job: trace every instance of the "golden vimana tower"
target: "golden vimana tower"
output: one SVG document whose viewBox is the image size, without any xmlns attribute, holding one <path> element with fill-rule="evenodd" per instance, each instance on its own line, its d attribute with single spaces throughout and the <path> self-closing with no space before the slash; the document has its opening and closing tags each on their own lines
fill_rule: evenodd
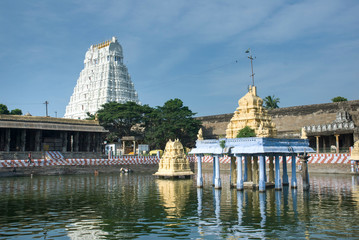
<svg viewBox="0 0 359 240">
<path fill-rule="evenodd" d="M 235 138 L 240 130 L 247 126 L 254 129 L 257 137 L 276 137 L 277 133 L 276 127 L 268 113 L 267 110 L 263 108 L 263 100 L 257 96 L 256 87 L 251 85 L 247 94 L 241 98 L 238 102 L 238 106 L 230 122 L 227 127 L 226 132 L 226 138 Z"/>
<path fill-rule="evenodd" d="M 167 177 L 174 176 L 172 177 L 179 176 L 188 176 L 193 175 L 193 172 L 191 171 L 189 162 L 184 152 L 183 146 L 180 141 L 177 138 L 175 141 L 169 140 L 166 145 L 163 156 L 160 160 L 158 172 L 157 172 L 153 175 L 162 176 L 169 176 Z"/>
</svg>

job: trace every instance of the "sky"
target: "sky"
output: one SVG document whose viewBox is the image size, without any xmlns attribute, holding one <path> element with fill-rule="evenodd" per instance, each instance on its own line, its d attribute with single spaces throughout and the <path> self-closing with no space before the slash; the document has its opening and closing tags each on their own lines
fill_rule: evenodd
<svg viewBox="0 0 359 240">
<path fill-rule="evenodd" d="M 274 96 L 280 99 L 279 107 L 327 103 L 334 97 L 341 96 L 351 100 L 359 100 L 359 0 L 250 0 L 194 0 L 106 0 L 102 1 L 94 0 L 0 0 L 0 103 L 7 105 L 10 110 L 18 108 L 35 116 L 46 115 L 45 101 L 49 101 L 48 110 L 51 117 L 63 117 L 67 105 L 83 66 L 84 55 L 90 46 L 116 37 L 123 48 L 124 62 L 130 74 L 141 103 L 152 107 L 161 106 L 170 99 L 179 98 L 198 116 L 232 113 L 238 106 L 238 100 L 245 94 L 252 83 L 250 60 L 245 52 L 249 47 L 254 58 L 255 83 L 259 97 Z"/>
</svg>

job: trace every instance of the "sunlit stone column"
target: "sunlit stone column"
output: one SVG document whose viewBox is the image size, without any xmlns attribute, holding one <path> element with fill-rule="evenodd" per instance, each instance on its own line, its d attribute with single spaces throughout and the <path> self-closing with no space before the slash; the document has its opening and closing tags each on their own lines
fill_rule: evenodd
<svg viewBox="0 0 359 240">
<path fill-rule="evenodd" d="M 85 144 L 86 148 L 86 152 L 90 152 L 91 140 L 90 136 L 91 138 L 91 133 L 85 133 L 86 135 L 86 143 Z"/>
<path fill-rule="evenodd" d="M 26 141 L 26 129 L 22 129 L 20 135 L 20 151 L 24 151 L 23 152 L 25 151 Z"/>
<path fill-rule="evenodd" d="M 219 156 L 220 155 L 214 155 L 215 163 L 215 178 L 214 185 L 215 189 L 220 189 L 221 187 L 220 169 Z"/>
<path fill-rule="evenodd" d="M 292 170 L 291 185 L 292 188 L 297 188 L 297 184 L 296 171 L 296 155 L 293 154 L 292 157 Z"/>
<path fill-rule="evenodd" d="M 248 181 L 248 162 L 247 160 L 248 156 L 245 156 L 244 159 L 244 164 L 243 177 L 243 181 L 246 182 Z"/>
<path fill-rule="evenodd" d="M 242 167 L 242 156 L 240 155 L 236 155 L 237 161 L 237 190 L 243 190 L 243 184 Z"/>
<path fill-rule="evenodd" d="M 5 152 L 9 152 L 10 151 L 10 147 L 11 137 L 10 128 L 6 128 L 8 129 L 5 129 Z"/>
<path fill-rule="evenodd" d="M 252 157 L 251 155 L 247 155 L 246 158 L 248 167 L 247 168 L 248 172 L 247 179 L 248 182 L 254 182 L 253 177 L 252 162 Z"/>
<path fill-rule="evenodd" d="M 73 142 L 74 146 L 73 145 L 74 151 L 74 152 L 78 152 L 79 150 L 79 132 L 75 132 L 74 134 L 74 138 Z"/>
<path fill-rule="evenodd" d="M 338 155 L 340 147 L 339 144 L 339 136 L 341 135 L 334 135 L 336 139 L 336 152 Z"/>
<path fill-rule="evenodd" d="M 316 136 L 316 153 L 319 153 L 319 136 Z"/>
<path fill-rule="evenodd" d="M 62 132 L 61 136 L 62 140 L 62 152 L 67 152 L 67 142 L 68 144 L 67 136 L 67 132 Z"/>
<path fill-rule="evenodd" d="M 282 161 L 283 167 L 282 165 L 283 170 L 282 183 L 284 185 L 289 185 L 288 177 L 287 168 L 287 158 L 284 154 L 283 159 L 283 163 Z"/>
<path fill-rule="evenodd" d="M 126 154 L 125 150 L 126 152 L 125 148 L 126 150 L 126 141 L 124 140 L 122 140 L 122 151 L 123 151 L 122 155 L 125 155 Z"/>
<path fill-rule="evenodd" d="M 266 188 L 265 183 L 266 185 L 265 180 L 265 156 L 261 155 L 259 157 L 259 191 L 261 192 L 265 191 Z"/>
<path fill-rule="evenodd" d="M 273 156 L 269 156 L 269 180 L 267 181 L 274 183 L 274 164 L 273 162 L 274 158 Z"/>
<path fill-rule="evenodd" d="M 202 188 L 203 187 L 203 183 L 202 168 L 202 156 L 204 156 L 200 154 L 198 155 L 197 156 L 197 186 L 198 188 Z"/>
<path fill-rule="evenodd" d="M 275 189 L 277 190 L 281 190 L 282 188 L 281 183 L 280 172 L 279 155 L 276 155 L 275 158 Z"/>
<path fill-rule="evenodd" d="M 231 189 L 232 187 L 236 188 L 237 178 L 237 170 L 236 161 L 236 157 L 232 156 L 230 156 L 230 165 L 231 163 L 230 168 L 230 185 Z"/>
<path fill-rule="evenodd" d="M 259 181 L 257 180 L 259 180 L 258 173 L 258 158 L 257 156 L 253 156 L 253 166 L 252 177 L 253 183 L 257 185 Z"/>
<path fill-rule="evenodd" d="M 35 151 L 41 151 L 41 138 L 42 130 L 36 130 L 35 135 Z"/>
</svg>

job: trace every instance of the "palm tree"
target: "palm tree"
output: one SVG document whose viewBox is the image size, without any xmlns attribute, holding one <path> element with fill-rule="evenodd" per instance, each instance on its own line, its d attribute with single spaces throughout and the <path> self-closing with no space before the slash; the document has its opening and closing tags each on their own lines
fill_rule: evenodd
<svg viewBox="0 0 359 240">
<path fill-rule="evenodd" d="M 265 97 L 263 102 L 264 108 L 269 109 L 274 109 L 279 108 L 278 103 L 280 103 L 280 99 L 275 97 L 274 94 L 273 96 L 269 96 Z"/>
</svg>

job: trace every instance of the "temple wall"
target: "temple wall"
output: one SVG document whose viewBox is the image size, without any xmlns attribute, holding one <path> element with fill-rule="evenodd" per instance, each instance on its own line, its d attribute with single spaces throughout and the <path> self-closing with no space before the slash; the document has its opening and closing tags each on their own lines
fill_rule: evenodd
<svg viewBox="0 0 359 240">
<path fill-rule="evenodd" d="M 359 126 L 359 100 L 357 100 L 344 102 L 308 105 L 275 109 L 269 111 L 273 121 L 276 124 L 278 132 L 278 137 L 284 137 L 288 138 L 299 137 L 301 129 L 304 126 L 330 123 L 334 121 L 336 117 L 336 113 L 341 109 L 348 111 L 351 115 L 354 122 L 357 127 Z M 201 121 L 203 126 L 203 135 L 205 139 L 222 137 L 225 136 L 225 131 L 229 122 L 233 115 L 234 114 L 224 114 L 218 115 L 200 117 L 196 118 Z M 359 131 L 356 129 L 355 139 L 359 140 Z"/>
</svg>

